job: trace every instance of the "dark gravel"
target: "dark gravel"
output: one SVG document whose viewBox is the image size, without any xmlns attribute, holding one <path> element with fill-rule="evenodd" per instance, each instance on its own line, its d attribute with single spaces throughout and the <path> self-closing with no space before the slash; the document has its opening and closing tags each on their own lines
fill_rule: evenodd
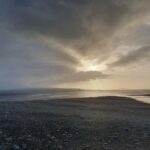
<svg viewBox="0 0 150 150">
<path fill-rule="evenodd" d="M 0 150 L 150 150 L 150 105 L 139 102 L 129 98 L 117 97 L 103 97 L 99 98 L 70 99 L 66 100 L 37 101 L 19 102 L 0 102 Z"/>
</svg>

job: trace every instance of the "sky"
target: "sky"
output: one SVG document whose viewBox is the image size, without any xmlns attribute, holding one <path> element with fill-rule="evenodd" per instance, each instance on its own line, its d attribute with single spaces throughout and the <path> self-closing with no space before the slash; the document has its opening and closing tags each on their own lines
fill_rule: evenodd
<svg viewBox="0 0 150 150">
<path fill-rule="evenodd" d="M 93 89 L 98 89 L 102 90 L 109 89 L 150 89 L 150 65 L 149 61 L 150 55 L 150 0 L 0 0 L 0 89 L 31 88 L 70 88 Z"/>
</svg>

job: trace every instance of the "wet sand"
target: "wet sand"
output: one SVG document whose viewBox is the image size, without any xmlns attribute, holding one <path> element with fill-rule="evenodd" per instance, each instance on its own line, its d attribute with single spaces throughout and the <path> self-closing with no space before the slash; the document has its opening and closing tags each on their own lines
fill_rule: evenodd
<svg viewBox="0 0 150 150">
<path fill-rule="evenodd" d="M 0 150 L 150 150 L 150 105 L 135 100 L 130 98 L 120 97 L 112 97 L 110 96 L 108 97 L 75 99 L 57 100 L 44 101 L 44 100 L 39 101 L 9 102 L 0 102 Z"/>
</svg>

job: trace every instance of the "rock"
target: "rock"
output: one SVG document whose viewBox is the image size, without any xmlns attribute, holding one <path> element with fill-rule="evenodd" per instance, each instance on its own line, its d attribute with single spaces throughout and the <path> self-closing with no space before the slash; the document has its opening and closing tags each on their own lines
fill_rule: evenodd
<svg viewBox="0 0 150 150">
<path fill-rule="evenodd" d="M 0 150 L 4 150 L 4 148 L 1 144 L 0 146 Z"/>
<path fill-rule="evenodd" d="M 144 133 L 143 138 L 148 138 L 149 137 L 147 133 Z"/>
<path fill-rule="evenodd" d="M 56 139 L 56 137 L 55 136 L 51 136 L 50 139 L 55 141 Z"/>
<path fill-rule="evenodd" d="M 33 136 L 29 135 L 28 134 L 28 138 L 31 138 Z"/>
<path fill-rule="evenodd" d="M 113 134 L 116 136 L 119 134 L 116 132 Z"/>
<path fill-rule="evenodd" d="M 117 136 L 112 136 L 112 139 L 116 141 L 118 141 L 118 140 Z"/>
<path fill-rule="evenodd" d="M 150 123 L 148 123 L 144 125 L 146 125 L 146 126 L 150 127 Z"/>
<path fill-rule="evenodd" d="M 150 135 L 150 133 L 147 133 L 148 138 Z"/>
<path fill-rule="evenodd" d="M 58 132 L 60 132 L 60 129 L 55 130 Z"/>
<path fill-rule="evenodd" d="M 108 140 L 109 145 L 111 143 L 113 142 L 110 140 Z"/>
<path fill-rule="evenodd" d="M 109 143 L 104 143 L 104 146 L 107 146 L 108 144 Z"/>
<path fill-rule="evenodd" d="M 9 142 L 13 140 L 11 139 L 13 138 L 9 137 L 5 139 Z"/>
<path fill-rule="evenodd" d="M 130 130 L 127 128 L 125 128 L 124 131 L 128 132 Z"/>
<path fill-rule="evenodd" d="M 142 144 L 140 142 L 136 142 L 135 145 L 139 145 L 138 146 Z"/>
<path fill-rule="evenodd" d="M 24 148 L 27 148 L 27 145 L 26 144 L 22 144 L 23 149 Z"/>
<path fill-rule="evenodd" d="M 59 150 L 62 150 L 63 148 L 60 144 L 58 147 Z"/>
<path fill-rule="evenodd" d="M 14 146 L 13 144 L 13 149 L 15 150 L 19 150 L 21 148 L 19 146 L 15 144 Z"/>
<path fill-rule="evenodd" d="M 69 136 L 71 139 L 72 135 L 73 134 L 68 134 L 68 138 Z"/>
</svg>

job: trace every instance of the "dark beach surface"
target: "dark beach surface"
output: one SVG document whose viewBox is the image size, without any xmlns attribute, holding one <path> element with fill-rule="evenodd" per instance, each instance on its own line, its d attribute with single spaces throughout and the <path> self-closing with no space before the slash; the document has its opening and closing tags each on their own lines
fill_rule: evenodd
<svg viewBox="0 0 150 150">
<path fill-rule="evenodd" d="M 88 98 L 64 99 L 55 100 L 21 101 L 7 101 L 0 102 L 0 150 L 150 150 L 150 104 L 143 103 L 130 98 L 125 97 L 121 97 L 109 96 L 110 97 Z"/>
</svg>

